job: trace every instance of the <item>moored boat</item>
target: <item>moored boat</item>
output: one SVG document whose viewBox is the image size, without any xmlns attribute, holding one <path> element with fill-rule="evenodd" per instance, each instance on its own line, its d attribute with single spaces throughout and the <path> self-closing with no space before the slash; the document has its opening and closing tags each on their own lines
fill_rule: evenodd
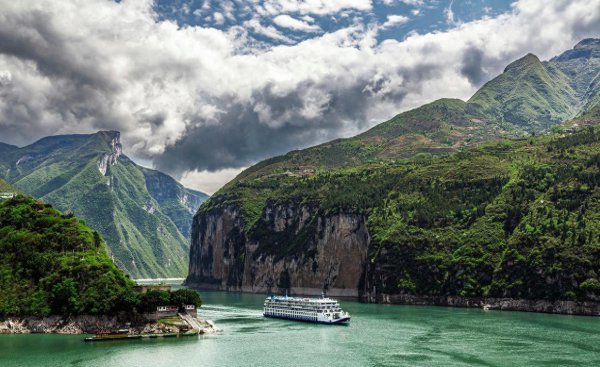
<svg viewBox="0 0 600 367">
<path fill-rule="evenodd" d="M 103 341 L 120 340 L 143 339 L 152 338 L 150 339 L 158 338 L 181 337 L 192 336 L 196 336 L 200 334 L 197 330 L 193 330 L 185 332 L 177 333 L 165 333 L 143 334 L 131 334 L 128 329 L 120 329 L 122 330 L 109 331 L 105 331 L 97 332 L 95 336 L 89 337 L 84 339 L 84 341 L 89 342 Z"/>
<path fill-rule="evenodd" d="M 108 330 L 100 331 L 96 332 L 95 336 L 83 339 L 86 341 L 96 341 L 113 340 L 128 339 L 141 337 L 138 335 L 131 335 L 129 329 L 120 329 L 118 330 Z"/>
</svg>

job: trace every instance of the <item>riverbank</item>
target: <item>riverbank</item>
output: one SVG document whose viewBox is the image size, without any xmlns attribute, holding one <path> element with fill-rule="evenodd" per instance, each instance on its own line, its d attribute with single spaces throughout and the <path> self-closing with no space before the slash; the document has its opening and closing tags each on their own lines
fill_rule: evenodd
<svg viewBox="0 0 600 367">
<path fill-rule="evenodd" d="M 600 302 L 580 302 L 560 300 L 555 301 L 543 300 L 534 300 L 503 298 L 478 297 L 436 296 L 421 296 L 401 294 L 396 295 L 382 294 L 378 294 L 375 298 L 370 300 L 372 303 L 406 305 L 439 306 L 469 308 L 478 308 L 486 310 L 496 310 L 545 313 L 574 315 L 591 316 L 600 316 Z M 362 299 L 363 303 L 368 299 Z"/>
<path fill-rule="evenodd" d="M 375 297 L 357 297 L 349 296 L 347 292 L 337 290 L 333 292 L 327 291 L 327 296 L 339 299 L 367 303 L 402 305 L 433 306 L 468 308 L 478 308 L 486 310 L 494 310 L 528 312 L 574 315 L 589 316 L 600 316 L 600 302 L 587 301 L 583 302 L 560 300 L 553 301 L 545 300 L 534 300 L 503 298 L 481 297 L 435 296 L 425 296 L 401 294 L 379 294 Z M 266 292 L 262 290 L 254 291 L 245 289 L 225 290 L 213 286 L 201 287 L 194 284 L 185 285 L 201 291 L 258 294 L 285 294 L 285 291 Z M 317 297 L 321 296 L 321 290 L 310 288 L 293 288 L 287 292 L 291 296 L 298 296 Z"/>
<path fill-rule="evenodd" d="M 115 316 L 103 316 L 82 315 L 69 317 L 58 316 L 38 317 L 13 317 L 0 320 L 0 334 L 23 334 L 38 333 L 71 334 L 93 334 L 100 330 L 129 329 L 132 335 L 145 334 L 159 334 L 182 333 L 191 330 L 196 330 L 199 334 L 213 333 L 219 330 L 212 321 L 199 319 L 190 315 L 171 317 L 154 321 L 141 318 L 133 322 L 127 321 L 121 317 Z"/>
</svg>

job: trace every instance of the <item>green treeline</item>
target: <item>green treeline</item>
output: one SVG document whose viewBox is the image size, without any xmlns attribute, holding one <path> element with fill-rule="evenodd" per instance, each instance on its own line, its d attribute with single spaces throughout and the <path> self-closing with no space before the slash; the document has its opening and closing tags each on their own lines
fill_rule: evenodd
<svg viewBox="0 0 600 367">
<path fill-rule="evenodd" d="M 101 236 L 71 214 L 62 214 L 50 205 L 26 196 L 21 195 L 0 203 L 0 317 L 15 315 L 38 315 L 113 314 L 122 311 L 129 312 L 148 311 L 156 308 L 154 293 L 140 294 L 134 291 L 135 283 L 124 274 L 108 257 L 105 244 Z M 170 304 L 194 303 L 199 306 L 201 302 L 196 291 L 179 290 L 174 292 L 161 294 L 161 301 L 168 300 Z"/>
</svg>

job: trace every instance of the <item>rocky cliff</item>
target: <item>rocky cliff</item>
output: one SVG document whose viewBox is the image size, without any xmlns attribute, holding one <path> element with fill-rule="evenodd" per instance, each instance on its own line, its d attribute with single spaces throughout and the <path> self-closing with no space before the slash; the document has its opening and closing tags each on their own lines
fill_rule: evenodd
<svg viewBox="0 0 600 367">
<path fill-rule="evenodd" d="M 272 292 L 281 293 L 287 290 L 291 294 L 319 294 L 323 291 L 332 296 L 342 296 L 357 297 L 366 259 L 370 239 L 364 215 L 348 212 L 326 213 L 314 204 L 303 204 L 291 201 L 283 204 L 268 203 L 264 209 L 260 218 L 249 231 L 245 226 L 245 220 L 238 205 L 226 205 L 198 215 L 194 218 L 191 251 L 190 272 L 187 281 L 188 285 L 215 289 L 254 292 Z"/>
</svg>

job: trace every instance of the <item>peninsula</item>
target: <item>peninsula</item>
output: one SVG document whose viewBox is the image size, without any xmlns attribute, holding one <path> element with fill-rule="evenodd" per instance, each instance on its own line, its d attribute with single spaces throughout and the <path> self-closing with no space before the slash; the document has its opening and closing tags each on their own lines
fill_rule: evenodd
<svg viewBox="0 0 600 367">
<path fill-rule="evenodd" d="M 216 331 L 212 322 L 196 319 L 196 309 L 202 302 L 197 292 L 187 289 L 176 290 L 139 287 L 114 264 L 107 254 L 105 242 L 97 232 L 91 230 L 80 220 L 73 215 L 61 213 L 48 204 L 30 197 L 16 194 L 0 201 L 0 333 L 95 333 L 101 331 L 127 328 L 131 334 L 151 334 L 193 332 L 202 333 Z M 3 182 L 3 192 L 11 192 L 11 186 Z"/>
</svg>

